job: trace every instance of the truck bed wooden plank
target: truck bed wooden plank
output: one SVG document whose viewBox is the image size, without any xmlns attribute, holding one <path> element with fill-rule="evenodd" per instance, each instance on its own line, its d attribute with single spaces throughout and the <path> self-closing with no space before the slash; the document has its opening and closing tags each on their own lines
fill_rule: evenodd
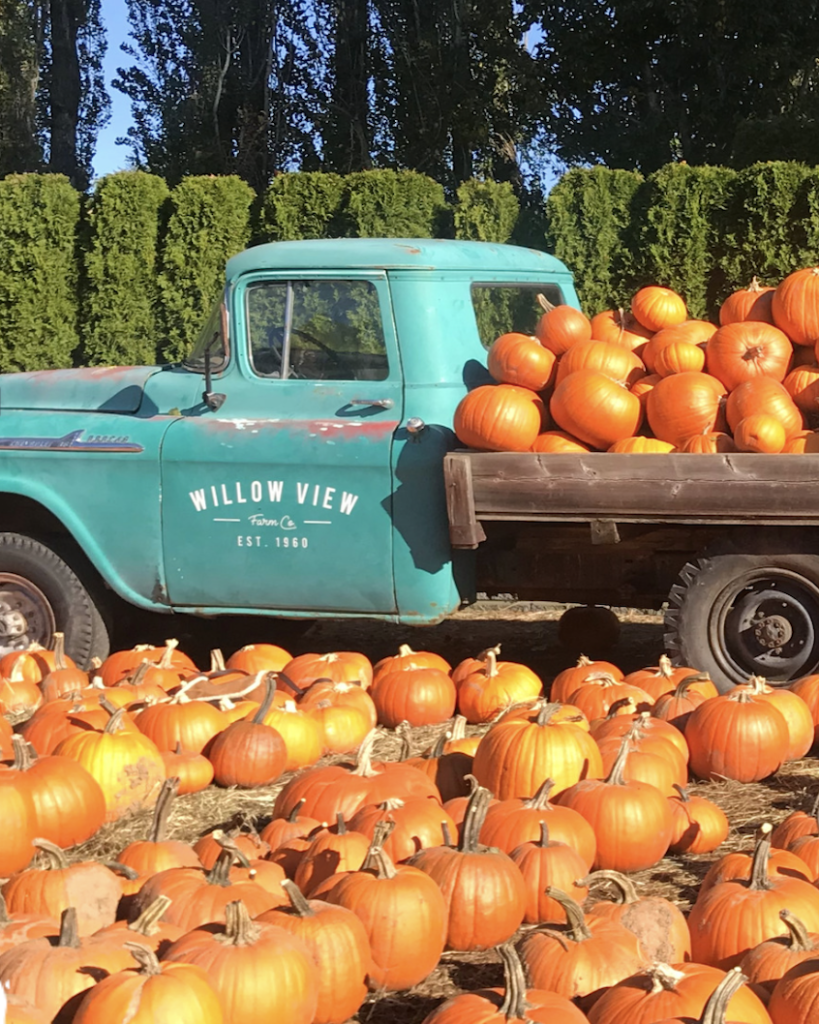
<svg viewBox="0 0 819 1024">
<path fill-rule="evenodd" d="M 630 454 L 546 455 L 527 453 L 452 452 L 446 456 L 445 474 L 455 487 L 468 476 L 460 464 L 469 462 L 475 519 L 514 519 L 564 521 L 593 518 L 628 521 L 725 522 L 819 523 L 819 455 L 717 454 L 713 455 L 663 454 Z M 468 529 L 467 512 L 462 500 L 450 504 L 460 509 L 459 530 Z"/>
<path fill-rule="evenodd" d="M 475 549 L 485 538 L 485 534 L 476 517 L 473 496 L 473 490 L 470 459 L 461 459 L 452 463 L 448 470 L 446 478 L 446 490 L 447 504 L 450 527 L 450 540 L 453 547 Z"/>
</svg>

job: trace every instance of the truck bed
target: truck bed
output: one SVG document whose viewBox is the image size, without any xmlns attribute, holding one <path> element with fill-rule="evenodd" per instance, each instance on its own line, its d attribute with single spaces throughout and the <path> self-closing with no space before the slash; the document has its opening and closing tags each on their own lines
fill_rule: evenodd
<svg viewBox="0 0 819 1024">
<path fill-rule="evenodd" d="M 616 540 L 616 523 L 673 523 L 699 525 L 819 525 L 819 455 L 716 454 L 712 455 L 590 453 L 585 455 L 456 451 L 446 454 L 444 464 L 451 543 L 454 548 L 476 548 L 485 538 L 482 521 L 565 522 L 590 522 L 601 543 Z"/>
</svg>

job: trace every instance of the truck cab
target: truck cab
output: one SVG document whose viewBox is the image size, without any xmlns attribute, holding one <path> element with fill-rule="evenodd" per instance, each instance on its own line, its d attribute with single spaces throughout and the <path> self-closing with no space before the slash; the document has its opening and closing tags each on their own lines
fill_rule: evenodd
<svg viewBox="0 0 819 1024">
<path fill-rule="evenodd" d="M 475 559 L 471 552 L 453 550 L 449 535 L 442 457 L 457 445 L 451 427 L 455 406 L 468 389 L 486 381 L 485 348 L 503 330 L 531 330 L 539 312 L 538 296 L 577 305 L 571 275 L 560 262 L 543 252 L 502 245 L 422 239 L 348 239 L 275 243 L 252 248 L 228 261 L 224 292 L 185 363 L 158 367 L 96 368 L 19 373 L 0 377 L 0 651 L 46 642 L 55 627 L 64 630 L 69 653 L 83 664 L 107 651 L 111 624 L 105 607 L 109 593 L 145 611 L 206 616 L 252 614 L 280 617 L 363 616 L 417 624 L 438 622 L 476 594 Z"/>
</svg>

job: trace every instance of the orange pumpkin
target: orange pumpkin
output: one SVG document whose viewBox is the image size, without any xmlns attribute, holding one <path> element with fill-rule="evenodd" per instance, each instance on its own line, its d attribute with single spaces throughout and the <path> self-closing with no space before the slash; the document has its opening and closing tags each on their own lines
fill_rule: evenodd
<svg viewBox="0 0 819 1024">
<path fill-rule="evenodd" d="M 651 339 L 639 353 L 650 373 L 655 373 L 656 360 L 660 352 L 666 347 L 673 344 L 686 344 L 698 347 L 702 347 L 716 331 L 716 326 L 706 321 L 698 320 L 689 320 L 677 325 L 661 330 L 654 334 Z"/>
<path fill-rule="evenodd" d="M 626 386 L 630 386 L 646 374 L 645 368 L 639 357 L 626 348 L 606 342 L 592 340 L 574 345 L 559 361 L 554 383 L 558 385 L 571 374 L 581 370 L 590 370 L 604 375 Z"/>
<path fill-rule="evenodd" d="M 746 417 L 739 422 L 734 429 L 734 438 L 738 451 L 776 454 L 782 451 L 787 440 L 785 428 L 779 419 L 764 413 L 758 413 Z"/>
<path fill-rule="evenodd" d="M 655 362 L 655 373 L 661 377 L 683 372 L 700 372 L 704 370 L 706 360 L 705 353 L 702 348 L 684 341 L 673 341 L 658 352 Z"/>
<path fill-rule="evenodd" d="M 815 422 L 819 414 L 819 363 L 797 366 L 784 379 L 783 384 L 797 406 L 805 416 L 812 418 Z"/>
<path fill-rule="evenodd" d="M 680 447 L 693 435 L 722 430 L 724 423 L 722 408 L 723 404 L 724 387 L 716 378 L 704 373 L 681 373 L 662 378 L 649 394 L 647 401 L 647 417 L 652 430 L 656 437 Z"/>
<path fill-rule="evenodd" d="M 556 355 L 560 356 L 576 343 L 580 341 L 590 340 L 592 336 L 592 325 L 587 317 L 579 310 L 567 305 L 562 304 L 553 307 L 541 316 L 536 328 L 535 335 L 542 344 Z"/>
<path fill-rule="evenodd" d="M 534 452 L 558 454 L 572 454 L 587 453 L 591 450 L 591 446 L 575 438 L 564 431 L 550 430 L 539 434 L 535 439 L 530 450 Z"/>
<path fill-rule="evenodd" d="M 772 311 L 774 323 L 797 345 L 814 346 L 819 338 L 819 267 L 811 267 L 798 270 L 790 274 L 776 287 L 772 302 Z"/>
<path fill-rule="evenodd" d="M 631 309 L 638 322 L 651 331 L 657 331 L 680 324 L 687 318 L 687 312 L 684 299 L 671 289 L 656 285 L 650 285 L 639 289 L 632 299 Z"/>
<path fill-rule="evenodd" d="M 793 401 L 783 384 L 770 378 L 761 377 L 746 381 L 736 387 L 728 397 L 725 410 L 728 424 L 733 431 L 739 422 L 747 416 L 762 413 L 774 416 L 782 422 L 788 438 L 802 430 L 804 426 L 802 414 Z"/>
<path fill-rule="evenodd" d="M 729 434 L 721 432 L 707 432 L 690 436 L 678 450 L 684 453 L 704 454 L 731 453 L 738 451 L 733 439 Z"/>
<path fill-rule="evenodd" d="M 501 335 L 495 340 L 488 351 L 487 366 L 491 375 L 497 382 L 516 385 L 536 391 L 544 390 L 552 381 L 556 365 L 556 355 L 535 337 L 514 332 Z"/>
<path fill-rule="evenodd" d="M 653 332 L 639 323 L 633 315 L 621 309 L 604 311 L 594 316 L 591 321 L 592 337 L 596 340 L 605 341 L 622 346 L 638 353 L 651 337 Z"/>
<path fill-rule="evenodd" d="M 773 324 L 772 303 L 775 288 L 762 286 L 755 276 L 747 288 L 736 291 L 726 298 L 720 308 L 719 314 L 720 326 L 741 321 L 760 321 Z"/>
<path fill-rule="evenodd" d="M 569 375 L 556 388 L 550 402 L 550 411 L 556 423 L 569 433 L 596 448 L 606 450 L 616 441 L 636 435 L 642 420 L 642 407 L 639 399 L 624 387 L 605 375 L 593 370 L 583 369 Z"/>
<path fill-rule="evenodd" d="M 454 417 L 454 430 L 461 443 L 472 448 L 496 451 L 528 451 L 540 432 L 544 410 L 543 402 L 535 392 L 510 384 L 482 385 L 468 393 L 457 406 Z"/>
<path fill-rule="evenodd" d="M 674 446 L 668 442 L 653 438 L 639 436 L 627 438 L 616 442 L 607 450 L 613 453 L 642 453 L 667 454 L 674 450 Z"/>
<path fill-rule="evenodd" d="M 708 373 L 720 380 L 730 391 L 747 380 L 762 376 L 782 381 L 790 370 L 792 358 L 792 346 L 787 336 L 776 327 L 759 321 L 744 321 L 721 327 L 707 342 L 706 352 Z"/>
</svg>

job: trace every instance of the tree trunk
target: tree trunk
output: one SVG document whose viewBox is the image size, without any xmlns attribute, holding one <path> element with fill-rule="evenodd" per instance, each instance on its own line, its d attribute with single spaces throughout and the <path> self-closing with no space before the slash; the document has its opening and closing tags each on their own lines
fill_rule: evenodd
<svg viewBox="0 0 819 1024">
<path fill-rule="evenodd" d="M 77 48 L 78 29 L 83 19 L 82 0 L 50 0 L 52 57 L 50 98 L 51 116 L 51 146 L 49 171 L 65 174 L 77 188 L 84 189 L 87 185 L 86 174 L 78 164 L 77 149 L 77 134 L 81 93 L 80 69 Z"/>
<path fill-rule="evenodd" d="M 328 168 L 343 174 L 369 169 L 371 164 L 369 121 L 370 117 L 370 103 L 368 91 L 369 45 L 369 13 L 367 0 L 338 0 L 336 8 L 335 42 L 333 58 L 334 83 L 328 129 L 325 135 L 325 157 Z"/>
</svg>

